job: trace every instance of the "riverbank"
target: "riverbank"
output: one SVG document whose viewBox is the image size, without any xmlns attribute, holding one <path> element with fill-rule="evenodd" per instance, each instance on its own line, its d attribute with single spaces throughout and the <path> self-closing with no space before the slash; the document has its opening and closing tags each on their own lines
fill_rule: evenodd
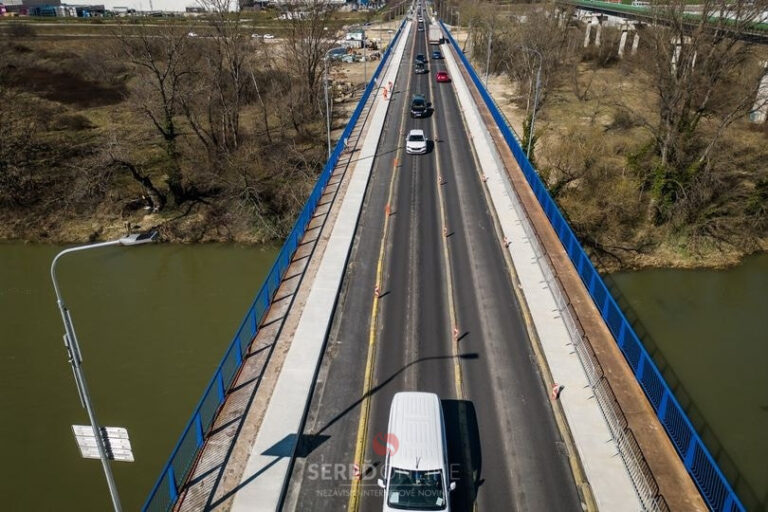
<svg viewBox="0 0 768 512">
<path fill-rule="evenodd" d="M 651 268 L 725 268 L 737 265 L 746 257 L 768 251 L 768 223 L 762 189 L 768 178 L 766 145 L 768 130 L 751 124 L 745 119 L 734 124 L 723 137 L 722 150 L 711 179 L 717 182 L 702 200 L 709 204 L 687 218 L 681 214 L 668 222 L 658 223 L 648 218 L 648 185 L 632 166 L 633 160 L 650 138 L 642 116 L 651 117 L 647 104 L 653 104 L 651 88 L 624 68 L 595 68 L 589 63 L 580 65 L 581 80 L 588 80 L 593 92 L 583 101 L 576 97 L 571 84 L 560 84 L 549 91 L 536 119 L 535 159 L 539 172 L 595 263 L 605 272 Z M 488 88 L 517 134 L 524 134 L 524 124 L 532 106 L 526 104 L 527 93 L 505 75 L 490 75 Z"/>
<path fill-rule="evenodd" d="M 325 115 L 320 107 L 322 92 L 317 83 L 297 84 L 292 70 L 280 62 L 274 44 L 233 36 L 248 65 L 248 79 L 234 97 L 231 83 L 199 64 L 185 61 L 200 52 L 212 59 L 220 57 L 213 42 L 191 38 L 182 29 L 162 37 L 156 28 L 140 29 L 125 42 L 104 30 L 97 46 L 85 39 L 6 35 L 7 50 L 0 56 L 0 161 L 0 239 L 59 244 L 114 238 L 130 230 L 157 229 L 165 241 L 185 243 L 226 242 L 257 244 L 282 239 L 289 231 L 325 162 Z M 363 88 L 363 63 L 331 66 L 332 132 L 336 137 L 347 123 Z M 160 95 L 161 84 L 142 71 L 147 65 L 196 79 Z M 176 46 L 189 54 L 175 63 L 151 53 Z M 217 101 L 200 91 L 220 87 L 226 97 Z M 150 49 L 146 55 L 136 55 L 135 41 L 145 41 Z M 238 112 L 226 111 L 233 102 L 240 105 Z M 165 96 L 172 93 L 180 97 L 164 103 Z M 378 61 L 367 63 L 370 75 Z"/>
</svg>

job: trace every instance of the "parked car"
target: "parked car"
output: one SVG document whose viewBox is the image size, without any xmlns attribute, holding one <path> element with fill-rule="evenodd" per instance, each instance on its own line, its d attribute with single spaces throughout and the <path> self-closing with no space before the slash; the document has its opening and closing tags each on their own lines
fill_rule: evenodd
<svg viewBox="0 0 768 512">
<path fill-rule="evenodd" d="M 406 153 L 411 154 L 425 154 L 427 151 L 427 140 L 423 130 L 419 129 L 414 129 L 409 131 L 406 140 Z"/>
<path fill-rule="evenodd" d="M 432 52 L 431 56 L 433 60 L 437 60 L 442 59 L 442 55 L 440 51 L 436 50 Z"/>
<path fill-rule="evenodd" d="M 411 101 L 410 112 L 411 117 L 425 117 L 428 113 L 432 103 L 426 101 L 425 95 L 419 94 L 414 94 Z"/>
<path fill-rule="evenodd" d="M 438 71 L 435 76 L 437 82 L 449 82 L 451 81 L 450 77 L 446 71 Z"/>
</svg>

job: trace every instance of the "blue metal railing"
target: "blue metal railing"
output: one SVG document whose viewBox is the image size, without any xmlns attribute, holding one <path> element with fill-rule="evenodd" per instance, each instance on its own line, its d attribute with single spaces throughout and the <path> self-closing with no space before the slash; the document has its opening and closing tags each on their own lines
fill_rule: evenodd
<svg viewBox="0 0 768 512">
<path fill-rule="evenodd" d="M 393 37 L 332 153 L 270 270 L 210 381 L 142 508 L 144 512 L 166 512 L 172 508 L 179 497 L 179 493 L 191 470 L 203 446 L 207 435 L 234 379 L 241 367 L 249 345 L 254 338 L 298 246 L 302 238 L 331 175 L 344 148 L 343 141 L 349 137 L 405 25 L 404 19 Z"/>
<path fill-rule="evenodd" d="M 445 24 L 441 21 L 442 27 L 502 133 L 535 196 L 558 236 L 570 259 L 615 339 L 678 453 L 711 510 L 727 512 L 746 511 L 744 507 L 697 432 L 652 359 L 582 247 L 565 218 L 550 195 L 545 185 L 529 161 L 505 119 Z"/>
</svg>

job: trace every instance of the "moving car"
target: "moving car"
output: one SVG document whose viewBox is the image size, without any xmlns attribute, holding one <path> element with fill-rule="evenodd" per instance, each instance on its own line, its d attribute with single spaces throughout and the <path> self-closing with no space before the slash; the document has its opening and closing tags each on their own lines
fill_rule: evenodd
<svg viewBox="0 0 768 512">
<path fill-rule="evenodd" d="M 417 54 L 415 58 L 415 62 L 418 63 L 420 63 L 426 65 L 427 61 L 427 60 L 424 54 Z"/>
<path fill-rule="evenodd" d="M 263 39 L 274 39 L 275 36 L 271 34 L 264 34 L 263 37 Z"/>
<path fill-rule="evenodd" d="M 384 468 L 384 478 L 377 481 L 378 485 L 385 489 L 384 512 L 404 510 L 415 511 L 450 511 L 448 492 L 455 489 L 456 483 L 450 481 L 445 425 L 440 399 L 436 394 L 421 392 L 400 392 L 395 394 L 391 402 L 387 435 L 387 441 L 392 440 L 393 448 L 387 450 Z"/>
<path fill-rule="evenodd" d="M 406 140 L 406 153 L 411 154 L 425 154 L 427 151 L 427 140 L 423 130 L 419 129 L 414 129 L 409 131 Z"/>
<path fill-rule="evenodd" d="M 450 77 L 446 71 L 438 71 L 435 76 L 437 82 L 449 82 L 451 81 Z"/>
<path fill-rule="evenodd" d="M 426 67 L 423 63 L 417 62 L 414 67 L 414 72 L 417 74 L 423 74 L 428 72 L 427 68 Z"/>
<path fill-rule="evenodd" d="M 431 56 L 433 60 L 435 60 L 442 59 L 442 55 L 440 51 L 436 50 L 432 52 Z"/>
<path fill-rule="evenodd" d="M 411 117 L 425 117 L 428 113 L 431 103 L 427 102 L 425 96 L 421 94 L 414 94 L 412 98 L 411 103 L 410 111 Z"/>
</svg>

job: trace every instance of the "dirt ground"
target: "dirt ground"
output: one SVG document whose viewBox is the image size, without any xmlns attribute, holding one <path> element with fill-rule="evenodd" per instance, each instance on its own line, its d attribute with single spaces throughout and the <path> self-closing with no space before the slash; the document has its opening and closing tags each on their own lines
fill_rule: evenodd
<svg viewBox="0 0 768 512">
<path fill-rule="evenodd" d="M 647 126 L 655 122 L 657 98 L 647 76 L 635 69 L 636 63 L 625 61 L 603 68 L 587 63 L 580 64 L 578 76 L 580 92 L 586 91 L 584 102 L 576 98 L 574 81 L 562 79 L 548 90 L 537 112 L 535 130 L 538 137 L 535 147 L 536 166 L 544 171 L 562 164 L 572 151 L 594 151 L 594 164 L 615 176 L 627 176 L 637 195 L 642 192 L 642 184 L 629 178 L 633 174 L 628 162 L 631 154 L 652 139 L 652 135 Z M 724 267 L 737 264 L 741 258 L 753 252 L 768 250 L 768 240 L 759 237 L 746 242 L 741 239 L 753 234 L 736 234 L 726 244 L 705 240 L 692 242 L 687 229 L 683 227 L 676 231 L 670 228 L 652 234 L 655 244 L 652 248 L 641 251 L 628 251 L 619 263 L 607 258 L 601 263 L 606 269 L 656 267 L 694 268 L 701 267 Z M 722 172 L 730 179 L 753 181 L 766 174 L 765 159 L 759 156 L 761 148 L 766 146 L 768 131 L 744 119 L 736 122 L 725 135 L 723 152 L 727 154 Z M 506 75 L 489 75 L 488 89 L 518 136 L 522 136 L 524 120 L 533 107 L 528 84 L 512 83 Z M 596 206 L 566 198 L 558 198 L 561 207 L 573 223 L 594 215 Z M 618 226 L 606 238 L 617 245 L 647 236 L 649 227 L 634 227 L 638 231 L 628 234 L 625 227 Z M 464 44 L 467 32 L 460 30 L 453 33 L 460 45 Z M 743 207 L 734 202 L 733 210 Z M 578 180 L 568 186 L 580 186 Z M 751 185 L 741 183 L 746 191 Z"/>
</svg>

